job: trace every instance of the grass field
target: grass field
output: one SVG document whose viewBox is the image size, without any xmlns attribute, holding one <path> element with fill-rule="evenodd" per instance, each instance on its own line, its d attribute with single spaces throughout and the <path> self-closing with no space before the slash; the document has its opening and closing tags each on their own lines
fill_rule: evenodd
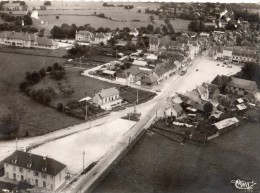
<svg viewBox="0 0 260 193">
<path fill-rule="evenodd" d="M 130 10 L 127 10 L 121 7 L 103 7 L 101 2 L 72 2 L 68 3 L 62 2 L 53 2 L 51 6 L 46 10 L 39 10 L 39 20 L 34 19 L 34 26 L 41 28 L 46 28 L 51 29 L 55 25 L 59 26 L 64 23 L 80 25 L 90 24 L 92 26 L 96 28 L 101 27 L 114 29 L 118 27 L 119 28 L 128 27 L 132 29 L 138 27 L 147 26 L 148 24 L 152 24 L 156 27 L 160 27 L 164 22 L 163 20 L 159 20 L 158 16 L 154 15 L 155 19 L 153 24 L 149 18 L 151 14 L 145 14 L 144 11 L 147 7 L 154 9 L 161 7 L 158 3 L 136 3 L 130 2 L 122 3 L 124 2 L 112 3 L 116 5 L 120 4 L 124 4 L 128 5 L 130 4 L 134 5 L 134 8 Z M 180 19 L 176 19 L 171 21 L 175 31 L 187 31 L 187 27 L 190 21 Z M 112 18 L 114 21 L 94 16 L 89 16 L 94 14 L 94 12 L 99 13 L 104 13 L 106 17 Z M 36 2 L 28 2 L 29 6 L 33 6 Z M 21 14 L 24 12 L 17 11 L 13 14 Z M 56 14 L 60 15 L 58 20 L 56 18 Z M 141 13 L 137 13 L 140 8 Z M 140 20 L 140 22 L 134 21 L 132 20 Z M 40 24 L 42 20 L 45 24 Z M 41 6 L 36 4 L 34 7 Z"/>
<path fill-rule="evenodd" d="M 54 97 L 51 103 L 51 106 L 56 107 L 58 102 L 63 102 L 61 103 L 65 104 L 71 100 L 79 100 L 87 96 L 93 97 L 94 93 L 96 93 L 103 89 L 109 88 L 114 86 L 116 85 L 106 82 L 102 81 L 88 77 L 80 75 L 80 70 L 72 67 L 66 67 L 66 73 L 65 77 L 61 80 L 57 81 L 49 77 L 44 78 L 41 82 L 37 84 L 32 87 L 34 89 L 42 89 L 50 87 L 54 89 L 54 90 L 58 95 Z M 61 87 L 66 88 L 71 88 L 75 91 L 73 95 L 64 97 L 64 96 L 60 94 L 60 89 Z"/>
<path fill-rule="evenodd" d="M 0 53 L 0 68 L 1 72 L 0 77 L 0 117 L 9 113 L 16 114 L 20 121 L 20 130 L 18 134 L 18 138 L 24 136 L 26 131 L 29 131 L 29 136 L 40 135 L 62 128 L 79 123 L 80 121 L 74 118 L 68 117 L 63 114 L 59 113 L 52 109 L 48 107 L 43 106 L 35 102 L 31 99 L 22 93 L 20 93 L 18 89 L 20 82 L 24 80 L 25 72 L 28 71 L 38 70 L 43 67 L 49 66 L 55 62 L 64 62 L 64 59 L 60 59 L 44 57 L 4 53 Z"/>
</svg>

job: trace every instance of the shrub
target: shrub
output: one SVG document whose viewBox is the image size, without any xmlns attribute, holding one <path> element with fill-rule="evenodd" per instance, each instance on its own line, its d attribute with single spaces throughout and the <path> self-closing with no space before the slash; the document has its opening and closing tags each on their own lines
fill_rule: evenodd
<svg viewBox="0 0 260 193">
<path fill-rule="evenodd" d="M 44 95 L 43 99 L 43 103 L 46 105 L 48 105 L 51 101 L 51 97 L 49 93 L 48 93 Z"/>
</svg>

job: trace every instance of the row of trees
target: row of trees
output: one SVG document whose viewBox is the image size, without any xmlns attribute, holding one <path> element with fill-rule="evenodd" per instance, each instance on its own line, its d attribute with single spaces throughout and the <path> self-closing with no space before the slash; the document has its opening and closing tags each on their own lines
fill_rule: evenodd
<svg viewBox="0 0 260 193">
<path fill-rule="evenodd" d="M 31 18 L 30 15 L 18 16 L 14 16 L 13 14 L 7 13 L 0 13 L 0 15 L 1 19 L 7 22 L 12 22 L 16 25 L 21 26 L 22 24 L 22 20 L 24 21 L 24 25 L 32 25 L 32 23 L 33 23 Z"/>
<path fill-rule="evenodd" d="M 48 69 L 43 68 L 38 71 L 33 71 L 32 73 L 30 72 L 26 72 L 25 76 L 25 80 L 19 85 L 19 88 L 21 92 L 26 92 L 27 89 L 31 86 L 36 84 L 40 82 L 40 80 L 44 78 L 45 77 L 47 72 L 51 75 L 54 79 L 59 80 L 63 78 L 65 74 L 65 70 L 63 66 L 58 64 L 59 63 L 54 63 L 53 66 L 50 66 L 46 68 Z"/>
<path fill-rule="evenodd" d="M 260 20 L 259 15 L 256 11 L 256 13 L 246 10 L 248 9 L 244 10 L 241 8 L 236 8 L 238 9 L 234 9 L 234 15 L 236 20 L 240 18 L 242 18 L 247 21 L 250 22 L 258 22 L 259 24 Z"/>
<path fill-rule="evenodd" d="M 94 27 L 93 27 L 89 24 L 87 24 L 83 26 L 79 26 L 79 27 L 76 25 L 75 24 L 69 25 L 65 23 L 60 26 L 60 27 L 55 25 L 52 29 L 51 32 L 53 38 L 57 38 L 61 39 L 66 38 L 70 38 L 74 39 L 75 37 L 76 31 L 85 30 L 90 32 L 94 32 L 96 31 Z M 102 28 L 101 29 L 102 31 Z"/>
<path fill-rule="evenodd" d="M 0 24 L 0 31 L 9 31 L 24 32 L 33 33 L 38 32 L 38 29 L 30 26 L 24 26 L 16 25 L 12 23 L 11 24 L 7 23 L 4 23 Z"/>
<path fill-rule="evenodd" d="M 188 28 L 190 31 L 199 32 L 207 32 L 214 31 L 215 29 L 215 27 L 213 26 L 205 26 L 204 22 L 201 20 L 194 20 L 190 22 L 188 26 Z"/>
<path fill-rule="evenodd" d="M 259 64 L 251 62 L 249 62 L 245 64 L 240 72 L 237 73 L 236 76 L 237 77 L 249 80 L 256 81 L 258 88 L 260 88 L 260 68 Z"/>
</svg>

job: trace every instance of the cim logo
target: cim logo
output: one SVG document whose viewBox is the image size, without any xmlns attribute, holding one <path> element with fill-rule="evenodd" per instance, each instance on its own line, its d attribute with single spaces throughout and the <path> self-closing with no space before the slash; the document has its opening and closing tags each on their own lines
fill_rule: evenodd
<svg viewBox="0 0 260 193">
<path fill-rule="evenodd" d="M 231 183 L 235 183 L 234 184 L 237 189 L 244 190 L 252 190 L 254 185 L 256 184 L 254 181 L 250 182 L 246 182 L 242 180 L 238 179 L 236 180 L 231 180 Z"/>
</svg>

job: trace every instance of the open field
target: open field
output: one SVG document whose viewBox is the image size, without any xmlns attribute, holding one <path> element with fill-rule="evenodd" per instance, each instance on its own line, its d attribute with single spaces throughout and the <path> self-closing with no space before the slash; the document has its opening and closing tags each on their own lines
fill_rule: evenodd
<svg viewBox="0 0 260 193">
<path fill-rule="evenodd" d="M 151 24 L 155 26 L 156 27 L 161 27 L 161 25 L 165 23 L 164 22 L 163 20 L 155 19 L 153 24 L 149 19 L 149 14 L 142 14 L 143 17 L 139 18 L 139 14 L 135 13 L 134 14 L 126 13 L 120 14 L 120 13 L 115 17 L 110 16 L 114 19 L 119 20 L 119 21 L 114 21 L 94 16 L 90 16 L 66 15 L 60 15 L 58 20 L 55 15 L 48 15 L 40 16 L 40 20 L 32 20 L 34 21 L 34 25 L 39 28 L 44 28 L 46 27 L 51 30 L 54 25 L 61 26 L 61 24 L 66 23 L 70 25 L 72 24 L 76 24 L 78 26 L 82 25 L 89 24 L 95 28 L 97 28 L 96 29 L 100 27 L 114 29 L 118 28 L 121 29 L 125 27 L 130 27 L 128 28 L 133 29 L 139 27 L 145 27 L 149 24 Z M 171 20 L 171 22 L 176 32 L 177 31 L 188 31 L 187 27 L 190 21 L 189 20 L 175 19 L 176 20 Z M 139 19 L 141 21 L 131 21 L 135 19 Z M 108 17 L 110 17 L 109 11 L 108 14 L 104 14 Z M 132 18 L 126 15 L 128 14 L 133 16 Z M 43 20 L 45 24 L 41 24 L 41 20 Z M 117 14 L 117 10 L 112 13 Z M 48 22 L 48 25 L 46 25 L 46 22 Z M 121 21 L 122 20 L 127 20 L 125 21 Z"/>
<path fill-rule="evenodd" d="M 79 100 L 87 96 L 93 97 L 94 94 L 98 92 L 102 89 L 105 89 L 116 86 L 116 85 L 106 82 L 80 75 L 80 69 L 78 69 L 71 67 L 65 67 L 66 73 L 65 77 L 61 80 L 57 81 L 47 76 L 41 81 L 37 84 L 32 87 L 34 89 L 45 89 L 49 87 L 53 88 L 56 93 L 58 94 L 57 97 L 54 97 L 51 103 L 51 106 L 56 107 L 58 102 L 62 102 L 64 104 L 72 100 Z M 64 96 L 60 94 L 60 89 L 61 87 L 66 88 L 71 88 L 76 92 L 70 96 L 68 96 L 64 97 Z"/>
<path fill-rule="evenodd" d="M 251 123 L 230 132 L 223 136 L 212 141 L 205 147 L 201 147 L 189 144 L 179 144 L 163 137 L 157 134 L 151 133 L 149 130 L 134 147 L 119 163 L 97 188 L 93 193 L 112 193 L 116 192 L 127 193 L 139 192 L 152 193 L 189 193 L 193 192 L 214 193 L 235 193 L 240 192 L 230 181 L 240 179 L 249 182 L 254 181 L 256 184 L 252 190 L 245 192 L 259 192 L 260 188 L 259 183 L 260 168 L 259 164 L 260 158 L 260 151 L 257 147 L 260 145 L 259 140 L 260 135 L 259 128 L 260 124 L 253 124 Z"/>
<path fill-rule="evenodd" d="M 119 142 L 122 137 L 136 122 L 122 119 L 117 119 L 106 124 L 91 128 L 83 132 L 78 133 L 67 137 L 56 140 L 45 144 L 32 150 L 33 153 L 41 155 L 47 155 L 67 165 L 69 172 L 75 174 L 79 172 L 82 168 L 83 160 L 82 162 L 83 151 L 85 151 L 85 163 L 84 161 L 85 168 L 89 166 L 92 162 L 96 162 L 101 158 L 114 146 Z"/>
<path fill-rule="evenodd" d="M 10 113 L 18 116 L 20 123 L 20 130 L 18 134 L 18 138 L 24 136 L 26 131 L 29 131 L 30 136 L 40 135 L 62 128 L 79 123 L 80 121 L 76 119 L 67 116 L 47 107 L 41 105 L 35 102 L 31 99 L 23 94 L 19 92 L 19 85 L 24 79 L 25 73 L 28 71 L 38 70 L 42 68 L 51 65 L 55 62 L 59 62 L 61 63 L 65 61 L 64 59 L 48 58 L 49 57 L 22 55 L 18 54 L 0 53 L 0 68 L 1 72 L 0 77 L 0 93 L 1 91 L 0 100 L 0 116 L 2 116 Z"/>
</svg>

